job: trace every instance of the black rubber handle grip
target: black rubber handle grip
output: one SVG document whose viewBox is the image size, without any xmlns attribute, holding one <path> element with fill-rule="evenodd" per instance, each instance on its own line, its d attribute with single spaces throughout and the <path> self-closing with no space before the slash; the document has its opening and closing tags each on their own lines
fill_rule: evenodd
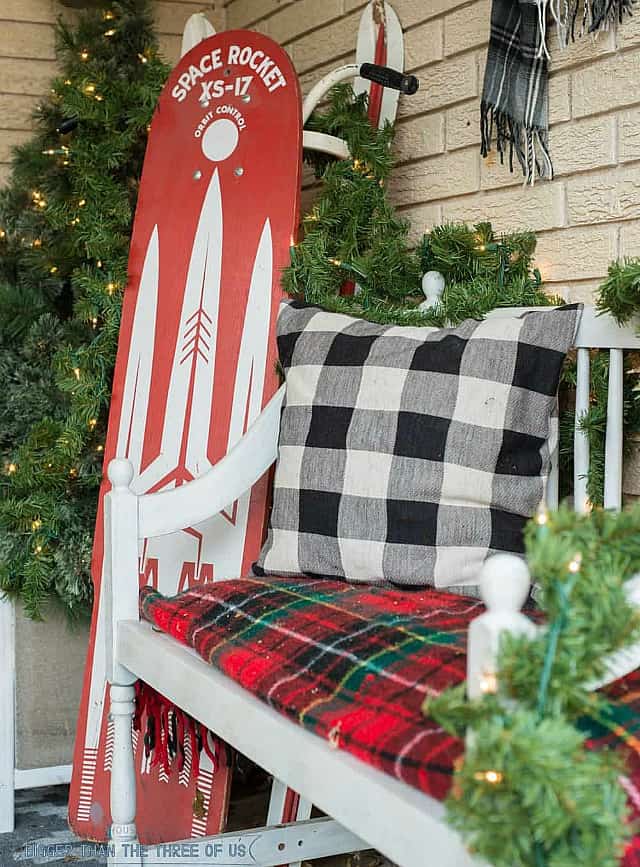
<svg viewBox="0 0 640 867">
<path fill-rule="evenodd" d="M 363 63 L 360 68 L 360 76 L 384 87 L 394 89 L 408 95 L 415 94 L 419 87 L 419 82 L 416 76 L 412 75 L 406 75 L 398 71 L 388 67 L 369 63 Z"/>
</svg>

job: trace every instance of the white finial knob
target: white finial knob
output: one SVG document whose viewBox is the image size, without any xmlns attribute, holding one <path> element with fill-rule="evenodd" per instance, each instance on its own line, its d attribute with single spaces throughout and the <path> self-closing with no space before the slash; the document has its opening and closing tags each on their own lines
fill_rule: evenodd
<svg viewBox="0 0 640 867">
<path fill-rule="evenodd" d="M 419 310 L 427 311 L 436 305 L 440 300 L 445 288 L 445 278 L 439 271 L 427 271 L 422 278 L 422 289 L 425 296 L 426 300 L 419 305 Z"/>
<path fill-rule="evenodd" d="M 490 612 L 519 612 L 527 598 L 530 587 L 530 574 L 525 560 L 515 555 L 503 553 L 491 556 L 485 563 L 480 572 L 479 580 L 481 596 Z"/>
<path fill-rule="evenodd" d="M 134 476 L 134 471 L 132 463 L 128 459 L 116 458 L 109 463 L 108 470 L 108 477 L 111 483 L 114 488 L 129 488 Z"/>
</svg>

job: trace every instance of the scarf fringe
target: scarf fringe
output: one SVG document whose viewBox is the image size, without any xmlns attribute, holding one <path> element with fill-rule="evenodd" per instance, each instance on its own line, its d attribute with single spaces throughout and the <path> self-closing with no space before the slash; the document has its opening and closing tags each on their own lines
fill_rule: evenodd
<svg viewBox="0 0 640 867">
<path fill-rule="evenodd" d="M 145 758 L 150 762 L 150 768 L 161 766 L 168 779 L 174 772 L 180 774 L 180 782 L 186 785 L 192 780 L 198 782 L 203 749 L 211 761 L 214 774 L 218 769 L 221 750 L 228 751 L 229 747 L 198 722 L 163 696 L 139 680 L 136 685 L 135 712 L 133 722 L 134 731 L 142 732 L 144 723 L 143 745 Z M 187 774 L 183 774 L 187 752 L 187 741 L 190 748 L 190 768 L 186 768 Z"/>
<path fill-rule="evenodd" d="M 481 156 L 486 157 L 490 150 L 493 139 L 495 138 L 496 149 L 500 156 L 500 162 L 504 163 L 505 154 L 508 154 L 510 172 L 514 170 L 514 152 L 518 159 L 525 179 L 525 184 L 533 185 L 537 177 L 552 180 L 554 173 L 549 151 L 547 130 L 539 127 L 527 127 L 523 124 L 514 120 L 510 115 L 488 102 L 483 100 L 481 104 Z"/>
<path fill-rule="evenodd" d="M 566 49 L 570 43 L 581 37 L 586 33 L 593 34 L 610 29 L 623 22 L 625 18 L 632 15 L 635 0 L 537 0 L 540 26 L 539 25 L 540 40 L 537 57 L 549 57 L 546 22 L 548 8 L 556 24 L 558 41 L 560 49 Z M 582 5 L 582 18 L 579 24 L 578 19 L 581 3 Z"/>
</svg>

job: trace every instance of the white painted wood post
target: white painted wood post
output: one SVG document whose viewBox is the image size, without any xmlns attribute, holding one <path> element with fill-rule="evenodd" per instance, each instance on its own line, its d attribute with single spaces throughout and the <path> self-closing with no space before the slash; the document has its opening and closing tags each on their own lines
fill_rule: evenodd
<svg viewBox="0 0 640 867">
<path fill-rule="evenodd" d="M 108 475 L 113 489 L 105 496 L 105 565 L 102 603 L 106 611 L 105 641 L 106 645 L 107 677 L 110 684 L 110 716 L 113 722 L 113 753 L 110 790 L 111 828 L 109 867 L 121 864 L 142 865 L 142 860 L 135 823 L 136 811 L 136 779 L 132 738 L 132 723 L 135 707 L 135 677 L 117 661 L 117 639 L 118 623 L 123 620 L 138 621 L 138 582 L 130 579 L 138 570 L 138 500 L 130 488 L 134 473 L 131 461 L 116 458 L 109 464 Z"/>
<path fill-rule="evenodd" d="M 623 436 L 624 363 L 622 349 L 611 349 L 610 354 L 610 362 L 608 384 L 607 424 L 606 428 L 605 459 L 604 503 L 605 509 L 621 509 L 622 505 Z"/>
<path fill-rule="evenodd" d="M 501 637 L 504 632 L 534 636 L 537 627 L 520 611 L 528 595 L 530 584 L 529 572 L 525 561 L 517 556 L 508 554 L 496 554 L 486 561 L 479 576 L 480 592 L 487 609 L 485 613 L 474 619 L 469 626 L 467 662 L 467 693 L 470 700 L 497 690 L 497 659 Z"/>
<path fill-rule="evenodd" d="M 131 685 L 124 686 L 112 684 L 110 688 L 110 716 L 113 722 L 114 739 L 111 778 L 111 814 L 112 820 L 110 845 L 112 849 L 109 856 L 109 867 L 121 864 L 132 865 L 141 865 L 142 861 L 135 822 L 136 814 L 136 782 L 133 747 L 131 734 L 134 709 L 135 688 Z"/>
<path fill-rule="evenodd" d="M 590 403 L 590 362 L 589 349 L 579 348 L 577 352 L 577 378 L 574 437 L 574 507 L 577 512 L 583 513 L 589 510 L 589 500 L 587 492 L 587 486 L 589 466 L 589 441 L 586 432 L 580 429 L 579 423 L 582 417 L 588 412 Z"/>
<path fill-rule="evenodd" d="M 285 821 L 292 822 L 304 821 L 310 819 L 313 804 L 299 795 L 294 817 L 285 818 L 286 803 L 286 799 L 289 789 L 287 785 L 278 779 L 274 778 L 272 783 L 267 819 L 267 826 L 282 825 Z M 291 862 L 287 867 L 301 867 L 301 862 Z"/>
<path fill-rule="evenodd" d="M 15 607 L 13 601 L 5 597 L 0 599 L 0 833 L 12 832 L 14 828 L 15 750 Z"/>
</svg>

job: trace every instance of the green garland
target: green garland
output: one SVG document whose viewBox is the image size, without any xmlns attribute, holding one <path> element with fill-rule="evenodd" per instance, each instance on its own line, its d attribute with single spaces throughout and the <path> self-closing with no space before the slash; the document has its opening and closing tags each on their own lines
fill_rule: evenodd
<svg viewBox="0 0 640 867">
<path fill-rule="evenodd" d="M 32 140 L 16 150 L 9 185 L 0 195 L 0 393 L 0 547 L 0 589 L 22 599 L 30 616 L 39 617 L 44 600 L 51 595 L 72 616 L 88 613 L 91 602 L 90 558 L 112 374 L 118 338 L 122 292 L 126 282 L 130 232 L 149 123 L 168 70 L 158 57 L 148 0 L 115 0 L 81 14 L 74 29 L 57 24 L 58 56 L 61 71 L 35 115 L 37 130 Z"/>
<path fill-rule="evenodd" d="M 598 510 L 584 516 L 564 509 L 529 523 L 526 536 L 527 556 L 532 575 L 541 589 L 540 602 L 548 625 L 533 638 L 505 636 L 501 644 L 495 690 L 469 703 L 463 687 L 448 690 L 424 703 L 426 712 L 456 737 L 471 731 L 463 763 L 456 771 L 453 790 L 447 801 L 449 822 L 461 832 L 471 849 L 496 867 L 572 867 L 577 864 L 617 867 L 629 829 L 626 820 L 626 796 L 619 783 L 620 759 L 612 750 L 586 751 L 585 740 L 589 727 L 610 726 L 610 705 L 602 694 L 590 692 L 584 685 L 603 677 L 605 657 L 640 640 L 640 612 L 628 602 L 623 586 L 640 570 L 640 507 L 620 514 Z"/>
<path fill-rule="evenodd" d="M 607 278 L 600 288 L 597 306 L 600 311 L 610 313 L 620 325 L 626 324 L 632 317 L 640 312 L 640 259 L 628 259 L 622 262 L 615 262 L 610 265 Z"/>
</svg>

